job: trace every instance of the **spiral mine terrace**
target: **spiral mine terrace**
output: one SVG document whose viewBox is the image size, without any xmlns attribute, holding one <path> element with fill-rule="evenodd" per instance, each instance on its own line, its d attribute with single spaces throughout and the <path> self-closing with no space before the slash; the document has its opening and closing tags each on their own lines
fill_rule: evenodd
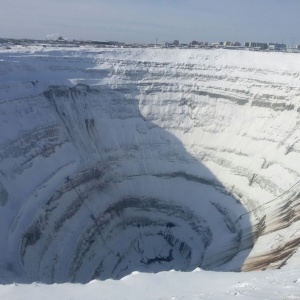
<svg viewBox="0 0 300 300">
<path fill-rule="evenodd" d="M 0 234 L 1 238 L 0 253 L 0 279 L 2 283 L 16 282 L 87 282 L 93 279 L 119 279 L 135 271 L 152 272 L 171 270 L 191 271 L 197 267 L 207 270 L 242 271 L 281 267 L 285 264 L 295 264 L 299 259 L 300 232 L 299 215 L 300 133 L 299 129 L 300 93 L 299 86 L 300 56 L 292 54 L 220 50 L 116 49 L 81 48 L 75 49 L 53 49 L 32 47 L 25 49 L 1 50 L 0 55 L 0 206 Z"/>
</svg>

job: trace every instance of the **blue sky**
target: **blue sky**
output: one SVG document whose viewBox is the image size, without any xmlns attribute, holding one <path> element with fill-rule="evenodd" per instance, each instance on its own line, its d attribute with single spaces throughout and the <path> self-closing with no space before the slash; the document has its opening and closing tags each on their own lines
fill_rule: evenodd
<svg viewBox="0 0 300 300">
<path fill-rule="evenodd" d="M 29 38 L 38 38 L 43 39 L 52 34 L 58 34 L 67 38 L 76 39 L 115 40 L 126 42 L 155 42 L 157 37 L 159 42 L 178 39 L 182 42 L 188 42 L 193 40 L 213 42 L 226 40 L 233 41 L 284 42 L 289 45 L 300 44 L 300 20 L 299 16 L 300 10 L 300 0 L 165 0 L 0 0 L 0 37 Z"/>
</svg>

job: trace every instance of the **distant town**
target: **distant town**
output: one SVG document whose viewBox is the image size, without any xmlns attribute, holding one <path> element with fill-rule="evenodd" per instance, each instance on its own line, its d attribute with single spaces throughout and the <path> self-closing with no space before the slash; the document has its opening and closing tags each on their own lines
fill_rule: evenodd
<svg viewBox="0 0 300 300">
<path fill-rule="evenodd" d="M 10 49 L 10 48 L 18 45 L 23 47 L 35 45 L 39 45 L 45 47 L 69 47 L 92 46 L 100 48 L 112 47 L 121 48 L 169 48 L 192 49 L 197 49 L 201 48 L 206 49 L 226 49 L 239 50 L 262 51 L 273 51 L 297 53 L 300 53 L 300 45 L 292 45 L 291 47 L 287 47 L 285 43 L 268 42 L 249 42 L 241 43 L 236 41 L 234 42 L 227 41 L 223 42 L 216 42 L 212 43 L 206 42 L 202 42 L 194 40 L 189 43 L 180 43 L 178 39 L 172 42 L 154 43 L 147 44 L 139 43 L 125 43 L 116 41 L 112 41 L 74 40 L 68 40 L 61 37 L 56 38 L 58 39 L 52 40 L 16 39 L 4 38 L 0 38 L 0 49 Z"/>
</svg>

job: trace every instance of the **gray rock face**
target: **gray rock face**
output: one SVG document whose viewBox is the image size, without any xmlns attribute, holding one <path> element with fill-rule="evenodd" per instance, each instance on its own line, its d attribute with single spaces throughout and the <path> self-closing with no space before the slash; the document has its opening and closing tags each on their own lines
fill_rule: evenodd
<svg viewBox="0 0 300 300">
<path fill-rule="evenodd" d="M 0 265 L 3 282 L 17 281 L 24 282 L 87 282 L 93 279 L 121 278 L 134 271 L 155 272 L 172 269 L 190 271 L 197 267 L 209 270 L 249 270 L 280 266 L 293 256 L 296 260 L 298 243 L 298 182 L 300 167 L 297 163 L 300 135 L 298 127 L 299 88 L 290 80 L 299 74 L 282 70 L 281 64 L 269 67 L 270 56 L 261 68 L 247 66 L 255 59 L 262 59 L 263 53 L 246 53 L 236 62 L 231 51 L 119 50 L 96 52 L 88 48 L 81 52 L 61 51 L 37 52 L 32 55 L 18 53 L 18 69 L 13 63 L 17 53 L 6 51 L 0 56 L 5 62 L 0 69 L 4 75 L 1 89 L 4 96 L 0 101 L 0 206 L 1 240 L 7 241 L 0 246 Z M 25 84 L 24 78 L 36 82 L 30 86 Z M 289 56 L 280 55 L 280 59 L 289 61 Z"/>
</svg>

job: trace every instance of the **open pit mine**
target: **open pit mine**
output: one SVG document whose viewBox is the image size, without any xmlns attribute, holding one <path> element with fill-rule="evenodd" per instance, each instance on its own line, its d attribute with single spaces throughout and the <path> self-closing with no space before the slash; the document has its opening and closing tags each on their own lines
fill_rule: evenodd
<svg viewBox="0 0 300 300">
<path fill-rule="evenodd" d="M 72 282 L 85 283 L 95 279 L 119 279 L 135 271 L 155 273 L 168 270 L 191 271 L 197 268 L 214 271 L 247 271 L 280 268 L 285 265 L 300 263 L 300 223 L 300 56 L 296 54 L 227 50 L 167 49 L 61 48 L 33 46 L 0 50 L 0 283 L 57 283 Z"/>
</svg>

